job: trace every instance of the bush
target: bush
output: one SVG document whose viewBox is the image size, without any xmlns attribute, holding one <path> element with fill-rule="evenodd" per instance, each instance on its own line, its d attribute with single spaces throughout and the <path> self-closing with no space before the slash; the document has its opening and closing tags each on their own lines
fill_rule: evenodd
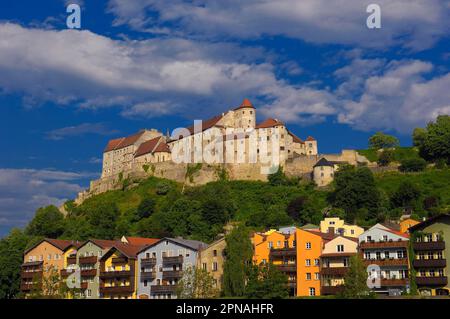
<svg viewBox="0 0 450 319">
<path fill-rule="evenodd" d="M 156 189 L 156 194 L 161 195 L 166 195 L 171 189 L 171 185 L 169 183 L 165 182 L 161 182 L 157 184 Z"/>
<path fill-rule="evenodd" d="M 388 150 L 383 150 L 379 156 L 377 162 L 379 166 L 388 166 L 394 159 L 394 153 L 392 150 L 386 149 Z"/>
<path fill-rule="evenodd" d="M 420 158 L 412 158 L 410 159 L 406 159 L 402 161 L 399 170 L 403 172 L 414 172 L 423 171 L 425 168 L 427 164 L 425 160 Z"/>
</svg>

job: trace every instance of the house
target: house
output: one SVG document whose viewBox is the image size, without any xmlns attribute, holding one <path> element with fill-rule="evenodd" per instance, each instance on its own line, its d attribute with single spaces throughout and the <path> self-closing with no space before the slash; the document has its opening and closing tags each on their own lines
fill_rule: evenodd
<svg viewBox="0 0 450 319">
<path fill-rule="evenodd" d="M 223 268 L 225 260 L 226 241 L 224 236 L 210 244 L 206 247 L 200 250 L 198 254 L 198 260 L 197 267 L 206 271 L 211 275 L 215 283 L 215 287 L 219 292 L 222 288 L 223 280 Z"/>
<path fill-rule="evenodd" d="M 357 254 L 358 244 L 358 239 L 340 236 L 338 236 L 325 243 L 320 258 L 321 293 L 323 295 L 334 295 L 342 292 L 345 282 L 345 276 L 349 268 L 351 257 Z"/>
<path fill-rule="evenodd" d="M 199 252 L 207 247 L 205 243 L 198 241 L 179 238 L 164 238 L 153 244 L 145 247 L 138 252 L 137 257 L 138 261 L 137 266 L 138 271 L 137 276 L 137 294 L 139 299 L 171 299 L 176 298 L 176 289 L 178 281 L 183 277 L 183 270 L 197 266 L 198 260 Z"/>
<path fill-rule="evenodd" d="M 68 265 L 76 262 L 72 255 L 73 249 L 77 247 L 80 243 L 75 241 L 45 238 L 26 250 L 24 253 L 24 261 L 21 267 L 21 283 L 20 288 L 22 293 L 26 295 L 32 292 L 35 288 L 42 289 L 42 293 L 46 293 L 46 288 L 42 286 L 42 278 L 54 274 L 59 276 L 61 275 L 60 271 L 66 268 Z"/>
<path fill-rule="evenodd" d="M 345 221 L 337 217 L 330 217 L 326 218 L 320 222 L 320 232 L 324 233 L 328 233 L 330 232 L 338 235 L 356 238 L 364 232 L 363 228 L 356 225 L 350 225 L 345 223 Z"/>
<path fill-rule="evenodd" d="M 413 267 L 415 271 L 415 282 L 421 295 L 449 295 L 450 288 L 449 282 L 448 258 L 450 255 L 450 245 L 446 244 L 450 242 L 450 214 L 443 214 L 428 219 L 409 228 L 411 234 L 412 246 L 414 253 Z"/>
<path fill-rule="evenodd" d="M 369 277 L 373 279 L 373 290 L 377 293 L 381 294 L 398 295 L 407 291 L 409 286 L 409 263 L 407 249 L 408 251 L 409 236 L 396 230 L 387 227 L 381 224 L 377 224 L 359 236 L 359 250 L 367 269 Z"/>
<path fill-rule="evenodd" d="M 404 233 L 408 233 L 409 232 L 409 228 L 416 225 L 420 223 L 420 222 L 414 219 L 410 218 L 406 218 L 406 219 L 401 220 L 399 224 L 400 226 L 400 232 Z"/>
</svg>

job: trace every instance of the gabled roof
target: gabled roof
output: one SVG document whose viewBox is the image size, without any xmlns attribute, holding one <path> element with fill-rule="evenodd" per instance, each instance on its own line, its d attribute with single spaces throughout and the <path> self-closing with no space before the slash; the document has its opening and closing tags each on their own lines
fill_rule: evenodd
<svg viewBox="0 0 450 319">
<path fill-rule="evenodd" d="M 218 115 L 204 121 L 202 121 L 201 133 L 202 132 L 214 126 L 222 119 L 223 115 Z M 195 129 L 194 125 L 191 126 L 187 128 L 192 136 L 194 133 L 194 129 Z"/>
<path fill-rule="evenodd" d="M 140 144 L 140 145 L 136 151 L 134 156 L 137 157 L 150 153 L 153 153 L 155 148 L 158 144 L 159 140 L 160 142 L 161 137 L 156 137 Z"/>
<path fill-rule="evenodd" d="M 116 241 L 117 240 L 108 240 L 94 239 L 90 239 L 84 243 L 83 246 L 87 243 L 90 242 L 94 243 L 94 244 L 103 249 L 106 249 L 112 247 Z"/>
<path fill-rule="evenodd" d="M 162 242 L 167 241 L 168 241 L 193 250 L 198 251 L 208 247 L 208 244 L 205 243 L 200 241 L 183 239 L 184 238 L 173 238 L 165 237 L 152 244 L 142 247 L 138 253 L 148 249 L 149 248 L 157 245 Z"/>
<path fill-rule="evenodd" d="M 311 136 L 307 136 L 309 137 L 305 140 L 308 141 L 316 141 L 316 139 Z"/>
<path fill-rule="evenodd" d="M 238 107 L 233 110 L 236 110 L 244 108 L 250 108 L 255 109 L 254 107 L 248 98 L 245 98 L 239 107 Z"/>
<path fill-rule="evenodd" d="M 329 166 L 334 167 L 334 164 L 326 159 L 327 158 L 322 157 L 313 167 L 324 166 Z"/>
<path fill-rule="evenodd" d="M 40 241 L 31 247 L 24 251 L 25 255 L 27 253 L 41 244 L 41 243 L 46 242 L 63 251 L 71 247 L 79 248 L 82 244 L 81 242 L 70 240 L 54 239 L 48 238 L 44 238 L 44 239 Z"/>
<path fill-rule="evenodd" d="M 304 144 L 305 142 L 291 132 L 289 130 L 288 133 L 293 139 L 294 144 L 295 143 L 299 143 Z"/>
<path fill-rule="evenodd" d="M 424 221 L 409 228 L 409 232 L 414 231 L 422 229 L 425 227 L 430 225 L 444 218 L 450 218 L 450 214 L 440 214 L 427 219 L 427 220 Z"/>
<path fill-rule="evenodd" d="M 277 126 L 284 126 L 284 123 L 276 119 L 270 118 L 269 118 L 257 125 L 256 124 L 256 129 L 267 128 L 269 128 Z"/>
<path fill-rule="evenodd" d="M 163 141 L 161 141 L 156 147 L 153 151 L 154 153 L 161 152 L 171 153 L 171 151 L 168 145 Z"/>
<path fill-rule="evenodd" d="M 134 237 L 127 236 L 125 236 L 121 239 L 123 240 L 124 238 L 128 244 L 132 245 L 141 246 L 146 245 L 150 245 L 155 243 L 159 241 L 161 239 L 153 238 Z"/>
<path fill-rule="evenodd" d="M 128 137 L 124 137 L 112 140 L 109 141 L 104 151 L 104 152 L 108 152 L 114 150 L 120 149 L 132 145 L 144 134 L 145 130 L 142 130 L 137 133 L 129 136 Z"/>
</svg>

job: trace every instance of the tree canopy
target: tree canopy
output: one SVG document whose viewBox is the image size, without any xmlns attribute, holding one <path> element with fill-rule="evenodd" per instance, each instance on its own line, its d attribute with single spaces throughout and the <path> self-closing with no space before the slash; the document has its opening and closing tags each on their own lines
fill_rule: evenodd
<svg viewBox="0 0 450 319">
<path fill-rule="evenodd" d="M 394 136 L 388 135 L 381 132 L 377 132 L 369 138 L 369 147 L 371 148 L 378 149 L 395 147 L 399 145 L 399 143 L 398 139 Z"/>
</svg>

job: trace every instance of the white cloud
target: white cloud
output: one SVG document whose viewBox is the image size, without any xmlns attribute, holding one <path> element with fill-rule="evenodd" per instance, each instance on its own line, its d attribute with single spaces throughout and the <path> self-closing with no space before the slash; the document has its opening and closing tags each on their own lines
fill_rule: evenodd
<svg viewBox="0 0 450 319">
<path fill-rule="evenodd" d="M 88 173 L 79 173 L 51 170 L 23 169 L 0 169 L 0 227 L 2 229 L 19 226 L 23 227 L 33 216 L 36 209 L 40 207 L 52 204 L 59 206 L 66 200 L 74 197 L 77 193 L 83 189 L 79 184 L 81 180 L 94 176 Z"/>
<path fill-rule="evenodd" d="M 364 46 L 381 48 L 398 44 L 414 49 L 428 48 L 440 38 L 448 35 L 449 19 L 449 0 L 379 0 L 375 2 L 381 6 L 382 14 L 382 28 L 378 30 L 369 30 L 366 26 L 366 20 L 369 15 L 366 11 L 367 6 L 374 1 L 348 0 L 333 1 L 325 0 L 248 0 L 244 1 L 232 0 L 203 0 L 193 1 L 175 0 L 171 1 L 161 0 L 139 0 L 131 2 L 126 0 L 109 0 L 109 11 L 116 15 L 115 25 L 129 24 L 134 29 L 150 32 L 155 29 L 173 24 L 172 31 L 179 33 L 181 29 L 187 34 L 192 34 L 215 38 L 231 37 L 244 38 L 253 38 L 265 35 L 281 35 L 316 43 L 356 44 Z"/>
<path fill-rule="evenodd" d="M 88 134 L 92 134 L 101 135 L 105 136 L 117 133 L 117 130 L 110 129 L 103 123 L 83 123 L 78 125 L 65 127 L 52 130 L 46 133 L 47 138 L 53 140 L 61 140 L 68 137 L 79 136 Z"/>
</svg>

